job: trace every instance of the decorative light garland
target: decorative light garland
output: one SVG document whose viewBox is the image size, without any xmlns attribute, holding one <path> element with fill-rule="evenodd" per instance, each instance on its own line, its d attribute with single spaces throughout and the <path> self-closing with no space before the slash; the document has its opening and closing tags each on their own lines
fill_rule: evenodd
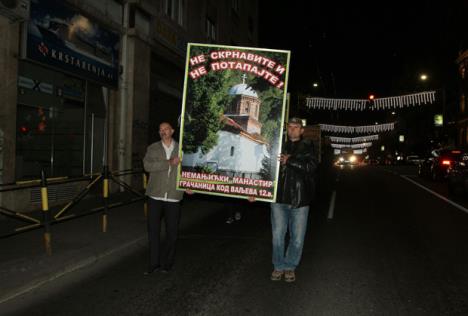
<svg viewBox="0 0 468 316">
<path fill-rule="evenodd" d="M 354 149 L 358 149 L 367 148 L 372 146 L 372 142 L 365 142 L 367 143 L 355 144 L 334 144 L 330 144 L 332 148 L 337 149 L 349 148 Z"/>
<path fill-rule="evenodd" d="M 402 108 L 405 106 L 411 106 L 428 104 L 432 104 L 435 100 L 435 91 L 430 91 L 426 92 L 419 93 L 406 95 L 391 97 L 375 99 L 374 102 L 374 107 L 371 109 L 381 110 L 379 109 L 398 108 Z"/>
<path fill-rule="evenodd" d="M 364 149 L 353 149 L 353 154 L 362 154 L 367 152 L 367 148 L 362 148 Z M 340 155 L 342 154 L 342 150 L 340 149 L 334 149 L 334 155 Z"/>
<path fill-rule="evenodd" d="M 366 109 L 374 110 L 389 109 L 402 108 L 408 106 L 431 104 L 435 101 L 435 91 L 426 91 L 423 92 L 405 95 L 382 98 L 377 98 L 372 101 L 365 99 L 340 99 L 326 98 L 310 97 L 306 99 L 306 107 L 314 109 L 339 110 L 358 110 L 362 111 Z"/>
<path fill-rule="evenodd" d="M 365 110 L 368 100 L 364 99 L 341 99 L 319 98 L 314 97 L 310 98 L 307 98 L 307 107 L 317 109 L 337 110 L 338 109 L 343 110 L 341 109 L 348 110 Z"/>
<path fill-rule="evenodd" d="M 376 133 L 390 131 L 394 129 L 395 122 L 390 123 L 373 125 L 359 126 L 345 126 L 335 125 L 323 124 L 319 124 L 322 131 L 326 132 L 343 133 L 351 134 L 354 133 Z"/>
<path fill-rule="evenodd" d="M 359 143 L 377 140 L 379 139 L 379 135 L 377 133 L 376 135 L 372 135 L 359 137 L 350 138 L 342 137 L 338 137 L 330 136 L 330 141 L 333 143 Z"/>
</svg>

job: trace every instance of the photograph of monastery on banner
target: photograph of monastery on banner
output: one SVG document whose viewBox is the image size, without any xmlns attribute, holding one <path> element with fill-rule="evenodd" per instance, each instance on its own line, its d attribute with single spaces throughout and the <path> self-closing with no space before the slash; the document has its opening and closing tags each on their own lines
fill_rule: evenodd
<svg viewBox="0 0 468 316">
<path fill-rule="evenodd" d="M 286 94 L 290 52 L 276 50 L 201 44 L 188 44 L 180 138 L 180 149 L 183 154 L 178 176 L 178 190 L 190 189 L 195 192 L 241 198 L 254 197 L 258 200 L 271 202 L 275 201 L 279 164 L 277 160 L 281 150 L 281 141 L 286 103 Z"/>
</svg>

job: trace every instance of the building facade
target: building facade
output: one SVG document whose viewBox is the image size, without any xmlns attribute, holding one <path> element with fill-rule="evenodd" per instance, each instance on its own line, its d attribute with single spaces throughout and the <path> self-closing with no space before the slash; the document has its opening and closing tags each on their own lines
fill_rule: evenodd
<svg viewBox="0 0 468 316">
<path fill-rule="evenodd" d="M 17 0 L 11 8 L 1 4 L 0 13 L 0 69 L 3 79 L 0 83 L 0 97 L 3 104 L 0 108 L 0 184 L 38 178 L 42 168 L 49 177 L 76 177 L 101 172 L 104 163 L 112 170 L 125 170 L 139 168 L 147 146 L 158 138 L 158 123 L 168 121 L 177 126 L 181 111 L 187 42 L 247 46 L 256 47 L 258 42 L 258 1 L 236 0 L 213 1 L 209 0 L 190 1 L 186 0 L 145 0 L 135 1 L 105 0 L 101 1 L 81 0 L 58 1 L 54 0 Z M 1 202 L 12 209 L 24 209 L 31 203 L 33 193 L 26 191 L 8 195 L 3 193 Z M 28 6 L 26 15 L 20 12 L 23 6 Z M 76 190 L 64 188 L 72 193 Z"/>
<path fill-rule="evenodd" d="M 468 150 L 468 50 L 466 50 L 460 54 L 457 61 L 459 72 L 460 94 L 459 105 L 456 117 L 457 141 L 457 145 L 463 149 Z"/>
</svg>

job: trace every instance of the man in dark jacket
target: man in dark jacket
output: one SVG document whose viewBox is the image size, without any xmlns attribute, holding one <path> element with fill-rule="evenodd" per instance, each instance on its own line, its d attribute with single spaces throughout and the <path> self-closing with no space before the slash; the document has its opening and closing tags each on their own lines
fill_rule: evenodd
<svg viewBox="0 0 468 316">
<path fill-rule="evenodd" d="M 287 129 L 288 141 L 284 144 L 282 152 L 279 158 L 280 164 L 280 173 L 278 184 L 276 203 L 271 203 L 271 212 L 273 255 L 272 259 L 274 267 L 271 277 L 273 281 L 281 280 L 283 276 L 286 282 L 295 282 L 295 269 L 300 262 L 307 225 L 309 205 L 313 198 L 315 189 L 315 174 L 317 163 L 312 142 L 301 139 L 304 131 L 301 118 L 293 118 L 288 121 Z M 285 253 L 285 238 L 289 226 L 289 243 Z"/>
</svg>

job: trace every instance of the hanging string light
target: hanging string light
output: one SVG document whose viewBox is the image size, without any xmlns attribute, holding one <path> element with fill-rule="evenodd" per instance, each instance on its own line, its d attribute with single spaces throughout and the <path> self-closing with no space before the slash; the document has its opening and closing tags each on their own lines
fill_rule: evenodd
<svg viewBox="0 0 468 316">
<path fill-rule="evenodd" d="M 375 135 L 364 136 L 351 138 L 343 137 L 338 137 L 330 136 L 330 141 L 333 143 L 360 143 L 365 142 L 378 140 L 379 139 L 379 135 L 377 134 Z"/>
<path fill-rule="evenodd" d="M 311 98 L 307 98 L 306 105 L 307 107 L 315 109 L 336 110 L 338 109 L 343 110 L 359 110 L 363 111 L 366 107 L 368 100 L 364 99 L 341 99 L 319 98 L 313 97 Z"/>
<path fill-rule="evenodd" d="M 330 144 L 332 148 L 337 149 L 349 148 L 353 149 L 357 149 L 368 148 L 372 146 L 372 142 L 364 142 L 366 143 L 356 144 L 333 144 L 335 143 Z"/>
<path fill-rule="evenodd" d="M 374 106 L 372 109 L 380 110 L 381 109 L 391 109 L 400 108 L 419 105 L 432 104 L 435 100 L 435 91 L 428 91 L 419 93 L 406 95 L 390 97 L 377 99 L 374 100 Z"/>
<path fill-rule="evenodd" d="M 394 129 L 395 122 L 390 123 L 380 124 L 373 125 L 359 126 L 345 126 L 337 125 L 323 124 L 319 124 L 322 131 L 326 132 L 341 133 L 353 134 L 354 133 L 377 133 L 390 131 Z"/>
<path fill-rule="evenodd" d="M 362 111 L 367 109 L 370 110 L 377 110 L 392 109 L 420 105 L 432 104 L 435 100 L 435 91 L 427 91 L 418 93 L 382 98 L 376 98 L 372 100 L 364 99 L 341 99 L 325 98 L 311 97 L 306 99 L 306 106 L 311 109 L 336 110 L 345 110 Z"/>
</svg>

